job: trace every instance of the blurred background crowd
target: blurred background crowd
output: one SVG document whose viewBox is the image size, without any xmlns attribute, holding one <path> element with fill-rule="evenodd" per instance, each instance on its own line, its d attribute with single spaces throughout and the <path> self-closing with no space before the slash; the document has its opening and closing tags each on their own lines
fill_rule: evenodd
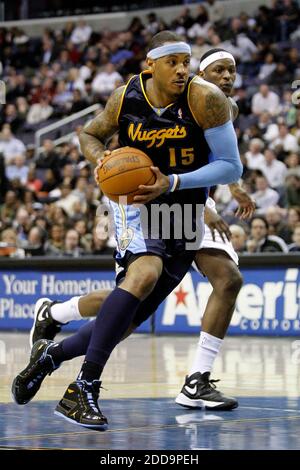
<svg viewBox="0 0 300 470">
<path fill-rule="evenodd" d="M 242 13 L 232 18 L 225 17 L 223 2 L 211 0 L 198 5 L 196 12 L 191 13 L 188 5 L 184 5 L 179 15 L 166 25 L 158 10 L 149 14 L 144 22 L 138 16 L 132 19 L 124 31 L 114 31 L 112 24 L 101 31 L 91 27 L 84 19 L 66 23 L 62 29 L 45 29 L 41 37 L 31 36 L 18 27 L 0 29 L 0 78 L 6 85 L 6 103 L 0 106 L 0 256 L 24 257 L 37 255 L 78 257 L 84 255 L 113 253 L 114 237 L 106 235 L 107 220 L 104 216 L 94 217 L 102 197 L 93 179 L 93 170 L 80 151 L 78 134 L 89 117 L 81 118 L 49 133 L 38 147 L 34 134 L 40 129 L 63 118 L 79 112 L 94 104 L 98 104 L 100 112 L 112 91 L 145 68 L 145 54 L 150 38 L 161 30 L 170 29 L 180 34 L 192 47 L 192 71 L 196 74 L 201 56 L 211 48 L 220 47 L 232 52 L 237 62 L 237 78 L 232 96 L 239 106 L 239 116 L 235 123 L 244 170 L 241 184 L 256 201 L 257 209 L 254 219 L 245 223 L 234 216 L 237 206 L 226 186 L 215 187 L 214 197 L 219 212 L 231 226 L 234 246 L 239 253 L 300 251 L 300 79 L 300 10 L 298 3 L 292 0 L 274 0 L 270 7 L 262 5 L 251 14 Z M 117 136 L 109 144 L 110 150 L 117 147 Z M 71 137 L 66 141 L 60 138 L 71 133 Z"/>
</svg>

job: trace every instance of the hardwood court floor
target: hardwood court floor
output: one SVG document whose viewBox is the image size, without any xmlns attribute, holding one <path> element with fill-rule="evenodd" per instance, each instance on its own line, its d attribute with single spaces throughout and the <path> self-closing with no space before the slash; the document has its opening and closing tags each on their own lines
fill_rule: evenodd
<svg viewBox="0 0 300 470">
<path fill-rule="evenodd" d="M 103 385 L 106 390 L 101 390 L 101 409 L 110 421 L 108 430 L 100 433 L 75 426 L 55 416 L 53 412 L 66 387 L 76 376 L 80 367 L 81 358 L 66 363 L 45 380 L 40 391 L 31 403 L 22 407 L 11 402 L 10 387 L 13 377 L 27 364 L 29 355 L 28 335 L 23 333 L 0 333 L 0 448 L 81 449 L 300 449 L 300 374 L 300 341 L 296 339 L 229 337 L 225 340 L 222 353 L 215 363 L 213 378 L 222 379 L 218 386 L 224 393 L 239 397 L 239 408 L 230 412 L 216 412 L 185 409 L 175 404 L 174 399 L 179 391 L 192 360 L 198 336 L 168 336 L 134 335 L 119 345 L 113 354 L 103 377 Z"/>
</svg>

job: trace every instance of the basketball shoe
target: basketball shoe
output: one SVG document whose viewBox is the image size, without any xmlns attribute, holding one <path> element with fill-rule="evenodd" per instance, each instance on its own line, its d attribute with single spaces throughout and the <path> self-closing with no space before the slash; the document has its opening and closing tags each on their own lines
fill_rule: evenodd
<svg viewBox="0 0 300 470">
<path fill-rule="evenodd" d="M 179 405 L 189 408 L 201 408 L 219 410 L 230 410 L 236 408 L 238 404 L 237 400 L 232 397 L 227 397 L 218 391 L 215 384 L 219 380 L 210 380 L 210 373 L 206 372 L 202 374 L 199 371 L 189 376 L 186 376 L 186 381 L 175 401 Z"/>
<path fill-rule="evenodd" d="M 68 421 L 83 427 L 100 429 L 105 430 L 107 427 L 107 419 L 102 413 L 98 405 L 99 392 L 101 384 L 100 380 L 94 380 L 90 383 L 84 380 L 77 380 L 69 385 L 63 397 L 58 404 L 54 413 L 59 416 L 62 417 Z"/>
<path fill-rule="evenodd" d="M 55 304 L 61 302 L 57 301 L 52 301 L 47 298 L 41 298 L 36 302 L 34 310 L 34 322 L 30 332 L 30 347 L 32 348 L 34 343 L 40 339 L 44 339 L 53 340 L 60 331 L 63 324 L 53 319 L 51 312 L 51 307 Z"/>
<path fill-rule="evenodd" d="M 46 375 L 51 375 L 52 372 L 58 368 L 60 364 L 55 364 L 51 355 L 48 351 L 51 346 L 58 343 L 43 339 L 35 343 L 32 349 L 29 363 L 25 369 L 16 376 L 12 384 L 12 395 L 15 402 L 20 405 L 28 403 L 37 393 Z"/>
</svg>

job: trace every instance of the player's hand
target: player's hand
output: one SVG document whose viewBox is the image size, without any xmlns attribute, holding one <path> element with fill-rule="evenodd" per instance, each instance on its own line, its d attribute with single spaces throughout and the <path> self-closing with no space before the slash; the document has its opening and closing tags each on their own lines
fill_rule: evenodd
<svg viewBox="0 0 300 470">
<path fill-rule="evenodd" d="M 252 217 L 254 213 L 256 208 L 256 204 L 254 200 L 247 194 L 248 193 L 241 188 L 240 188 L 238 192 L 234 194 L 234 197 L 239 204 L 239 206 L 235 214 L 235 215 L 241 219 L 248 219 Z"/>
<path fill-rule="evenodd" d="M 98 185 L 100 184 L 98 174 L 98 172 L 102 165 L 103 159 L 111 154 L 111 151 L 107 150 L 106 149 L 103 153 L 103 156 L 97 160 L 97 164 L 95 168 L 94 169 L 94 178 L 96 182 Z"/>
<path fill-rule="evenodd" d="M 138 194 L 134 198 L 134 203 L 145 204 L 156 198 L 167 191 L 169 188 L 169 177 L 160 172 L 159 167 L 151 167 L 152 172 L 156 175 L 156 182 L 152 185 L 140 185 Z"/>
<path fill-rule="evenodd" d="M 229 242 L 231 238 L 231 233 L 228 225 L 224 219 L 215 212 L 209 208 L 205 206 L 204 218 L 205 224 L 210 228 L 213 240 L 214 242 L 215 240 L 215 229 L 218 232 L 223 242 L 226 243 L 226 237 Z"/>
</svg>

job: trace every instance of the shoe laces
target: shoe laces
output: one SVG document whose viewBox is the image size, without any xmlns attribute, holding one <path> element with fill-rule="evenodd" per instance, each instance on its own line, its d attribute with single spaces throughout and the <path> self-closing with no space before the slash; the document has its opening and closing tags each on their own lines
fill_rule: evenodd
<svg viewBox="0 0 300 470">
<path fill-rule="evenodd" d="M 202 375 L 202 380 L 204 381 L 205 387 L 211 389 L 215 390 L 217 388 L 215 384 L 218 382 L 220 382 L 220 379 L 209 379 L 210 375 L 209 373 L 205 373 L 203 374 Z"/>
<path fill-rule="evenodd" d="M 94 382 L 99 382 L 99 381 L 88 382 L 84 380 L 80 380 L 79 382 L 83 389 L 86 393 L 85 398 L 86 396 L 86 401 L 89 406 L 92 410 L 98 414 L 99 412 L 98 405 L 99 389 L 102 388 L 100 382 L 99 386 Z"/>
<path fill-rule="evenodd" d="M 215 384 L 215 383 L 220 382 L 220 379 L 210 379 L 209 381 L 208 379 L 208 384 L 211 388 L 215 389 L 217 388 Z"/>
</svg>

